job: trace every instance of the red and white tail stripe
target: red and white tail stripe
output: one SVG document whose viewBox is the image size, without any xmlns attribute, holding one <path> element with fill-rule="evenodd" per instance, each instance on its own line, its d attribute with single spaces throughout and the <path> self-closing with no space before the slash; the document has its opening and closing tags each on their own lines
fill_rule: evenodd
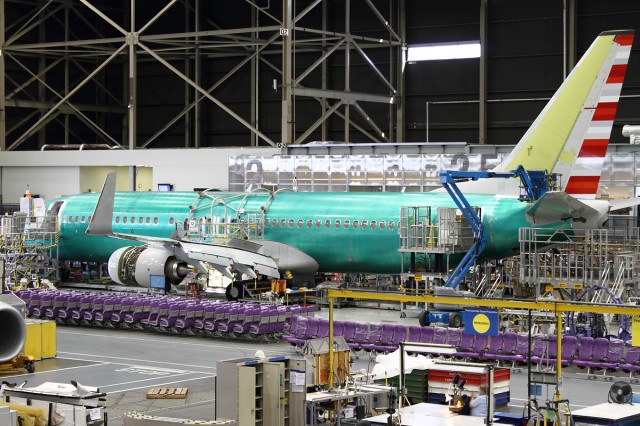
<svg viewBox="0 0 640 426">
<path fill-rule="evenodd" d="M 579 153 L 571 171 L 570 176 L 565 188 L 566 193 L 582 198 L 595 198 L 597 191 L 615 115 L 634 37 L 633 33 L 626 33 L 615 36 L 613 42 L 618 45 L 614 50 L 616 56 L 608 69 L 608 75 L 601 90 L 597 106 L 593 109 L 593 115 L 584 135 Z"/>
</svg>

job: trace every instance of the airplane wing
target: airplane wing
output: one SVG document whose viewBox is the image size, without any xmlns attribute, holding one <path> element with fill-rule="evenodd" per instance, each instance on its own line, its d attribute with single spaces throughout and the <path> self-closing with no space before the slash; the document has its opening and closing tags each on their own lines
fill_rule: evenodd
<svg viewBox="0 0 640 426">
<path fill-rule="evenodd" d="M 538 226 L 556 222 L 567 221 L 583 223 L 601 223 L 603 216 L 607 216 L 608 210 L 608 203 L 605 210 L 600 204 L 596 204 L 594 200 L 589 200 L 588 204 L 585 200 L 580 200 L 562 191 L 548 191 L 531 206 L 526 211 L 527 221 L 533 225 Z"/>
<path fill-rule="evenodd" d="M 112 227 L 115 192 L 116 172 L 109 172 L 87 229 L 86 233 L 90 235 L 104 236 L 129 240 L 140 242 L 152 246 L 161 246 L 174 253 L 177 258 L 195 267 L 202 272 L 206 272 L 203 262 L 210 265 L 227 277 L 235 279 L 228 269 L 232 268 L 252 278 L 257 278 L 257 273 L 276 278 L 280 277 L 278 266 L 270 256 L 257 252 L 263 247 L 259 244 L 254 242 L 231 239 L 213 243 L 199 243 L 186 241 L 176 238 L 177 232 L 170 238 L 166 238 L 114 233 Z"/>
</svg>

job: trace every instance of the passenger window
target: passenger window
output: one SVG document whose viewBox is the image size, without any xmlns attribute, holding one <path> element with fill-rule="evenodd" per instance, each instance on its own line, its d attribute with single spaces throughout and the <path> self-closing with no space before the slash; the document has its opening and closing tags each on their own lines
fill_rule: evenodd
<svg viewBox="0 0 640 426">
<path fill-rule="evenodd" d="M 311 219 L 309 219 L 306 224 L 307 226 L 307 228 L 312 228 L 313 222 Z"/>
<path fill-rule="evenodd" d="M 389 224 L 389 230 L 394 230 L 395 226 L 395 225 L 394 221 L 390 221 Z"/>
<path fill-rule="evenodd" d="M 267 226 L 268 228 L 270 223 L 269 219 L 264 219 L 264 225 L 265 229 Z"/>
<path fill-rule="evenodd" d="M 278 220 L 276 219 L 272 219 L 271 226 L 272 224 L 272 227 L 276 228 L 278 225 Z"/>
<path fill-rule="evenodd" d="M 288 222 L 288 224 L 289 228 L 293 228 L 294 226 L 294 220 L 292 219 L 291 218 Z"/>
<path fill-rule="evenodd" d="M 80 222 L 83 223 L 85 223 L 85 216 L 81 216 Z"/>
<path fill-rule="evenodd" d="M 92 215 L 88 216 L 88 217 L 87 221 L 90 222 L 91 222 L 92 218 Z"/>
<path fill-rule="evenodd" d="M 175 223 L 175 219 L 172 217 L 170 218 L 169 219 L 169 224 L 172 225 Z"/>
<path fill-rule="evenodd" d="M 331 226 L 331 220 L 327 219 L 325 222 L 325 228 L 330 228 Z"/>
<path fill-rule="evenodd" d="M 302 228 L 303 226 L 303 221 L 304 220 L 300 219 L 298 221 L 298 228 Z"/>
<path fill-rule="evenodd" d="M 368 227 L 368 221 L 364 220 L 363 219 L 361 228 L 363 229 L 367 229 Z"/>
<path fill-rule="evenodd" d="M 319 219 L 317 219 L 316 222 L 316 228 L 321 228 L 322 225 L 322 221 Z"/>
<path fill-rule="evenodd" d="M 280 222 L 280 227 L 283 228 L 286 226 L 286 221 L 285 219 L 281 219 Z"/>
<path fill-rule="evenodd" d="M 73 222 L 73 218 L 74 217 L 70 216 L 68 218 L 68 223 L 72 223 Z"/>
<path fill-rule="evenodd" d="M 372 220 L 370 225 L 371 229 L 376 229 L 377 223 L 375 220 Z"/>
<path fill-rule="evenodd" d="M 380 220 L 379 227 L 382 231 L 383 230 L 386 228 L 386 223 L 383 219 L 381 222 Z"/>
<path fill-rule="evenodd" d="M 135 217 L 133 216 L 131 216 L 130 222 L 131 224 L 135 224 Z"/>
<path fill-rule="evenodd" d="M 341 224 L 341 222 L 339 219 L 335 221 L 335 228 L 339 229 Z"/>
<path fill-rule="evenodd" d="M 115 221 L 116 224 L 120 223 L 120 217 L 118 216 L 116 216 Z"/>
<path fill-rule="evenodd" d="M 157 224 L 158 224 L 158 217 L 154 217 L 153 221 L 154 225 Z"/>
<path fill-rule="evenodd" d="M 146 217 L 146 224 L 150 224 L 150 217 Z"/>
<path fill-rule="evenodd" d="M 344 223 L 344 228 L 346 229 L 350 228 L 350 220 L 345 220 Z"/>
<path fill-rule="evenodd" d="M 358 220 L 354 220 L 353 223 L 353 229 L 358 229 L 359 225 L 359 224 Z"/>
<path fill-rule="evenodd" d="M 144 219 L 143 217 L 139 217 L 138 219 L 138 223 L 141 224 L 143 223 Z"/>
<path fill-rule="evenodd" d="M 128 220 L 128 219 L 125 215 L 123 218 L 123 223 L 126 224 Z"/>
<path fill-rule="evenodd" d="M 79 221 L 79 216 L 75 216 L 75 223 L 78 223 Z"/>
</svg>

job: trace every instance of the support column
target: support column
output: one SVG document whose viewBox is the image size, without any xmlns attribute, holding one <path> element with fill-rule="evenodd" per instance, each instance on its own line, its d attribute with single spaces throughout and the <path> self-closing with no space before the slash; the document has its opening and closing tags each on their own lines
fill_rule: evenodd
<svg viewBox="0 0 640 426">
<path fill-rule="evenodd" d="M 564 7 L 563 14 L 563 25 L 564 45 L 565 49 L 564 56 L 565 71 L 564 76 L 565 77 L 572 71 L 576 64 L 576 13 L 577 13 L 575 0 L 564 0 L 563 7 Z"/>
<path fill-rule="evenodd" d="M 403 142 L 406 140 L 405 133 L 405 118 L 404 114 L 405 104 L 405 73 L 404 75 L 406 60 L 406 11 L 405 0 L 399 0 L 398 5 L 398 20 L 399 32 L 401 39 L 401 46 L 397 50 L 398 53 L 396 62 L 397 64 L 397 87 L 399 100 L 396 106 L 396 125 L 395 142 Z M 390 141 L 395 140 L 390 136 Z"/>
<path fill-rule="evenodd" d="M 202 102 L 197 102 L 194 107 L 193 119 L 193 126 L 194 148 L 200 148 L 203 134 L 202 121 Z M 196 35 L 195 42 L 195 71 L 195 82 L 199 87 L 202 83 L 202 57 L 200 49 L 200 37 Z M 195 0 L 195 9 L 194 24 L 196 33 L 201 32 L 201 0 Z M 197 90 L 192 91 L 195 101 L 199 96 Z"/>
<path fill-rule="evenodd" d="M 488 11 L 488 0 L 481 0 L 480 13 L 480 43 L 481 51 L 479 63 L 479 74 L 480 76 L 479 87 L 479 144 L 487 144 L 487 55 Z"/>
<path fill-rule="evenodd" d="M 250 109 L 251 113 L 250 118 L 250 123 L 254 128 L 258 128 L 259 107 L 258 104 L 258 93 L 259 63 L 259 54 L 260 46 L 254 46 L 253 49 L 254 55 L 251 60 L 250 65 L 251 72 L 250 77 Z M 259 15 L 256 8 L 251 8 L 251 22 L 253 27 L 258 28 L 259 26 Z M 250 145 L 253 147 L 258 145 L 258 137 L 254 132 L 250 132 Z M 259 37 L 259 32 L 253 32 L 252 37 L 257 40 Z M 278 87 L 273 87 L 275 91 Z"/>
<path fill-rule="evenodd" d="M 344 89 L 345 93 L 350 93 L 350 56 L 351 44 L 350 21 L 350 0 L 345 0 L 345 32 L 347 39 L 346 47 L 344 53 Z M 350 132 L 350 103 L 345 103 L 344 124 L 344 142 L 349 144 L 350 140 L 349 134 Z"/>
<path fill-rule="evenodd" d="M 281 126 L 281 143 L 285 146 L 291 144 L 294 140 L 293 106 L 292 67 L 293 56 L 292 53 L 292 39 L 294 36 L 294 31 L 292 18 L 293 10 L 292 0 L 283 0 L 283 18 L 282 23 L 285 34 L 282 35 L 283 48 L 282 49 L 282 103 Z"/>
<path fill-rule="evenodd" d="M 138 37 L 135 26 L 135 14 L 136 0 L 131 0 L 130 5 L 130 31 L 127 35 L 127 39 L 129 50 L 129 86 L 128 109 L 128 139 L 129 149 L 136 149 L 137 122 L 137 116 L 136 112 L 137 108 L 137 71 L 136 48 Z"/>
<path fill-rule="evenodd" d="M 0 151 L 6 151 L 6 102 L 5 83 L 6 79 L 5 68 L 5 57 L 4 52 L 0 51 Z M 5 45 L 5 0 L 0 0 L 0 49 Z"/>
</svg>

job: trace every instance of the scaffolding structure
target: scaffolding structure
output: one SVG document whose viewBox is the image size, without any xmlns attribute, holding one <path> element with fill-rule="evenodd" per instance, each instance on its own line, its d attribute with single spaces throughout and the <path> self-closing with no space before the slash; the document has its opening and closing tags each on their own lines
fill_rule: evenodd
<svg viewBox="0 0 640 426">
<path fill-rule="evenodd" d="M 638 282 L 640 278 L 640 250 L 637 241 L 627 238 L 635 233 L 631 230 L 626 231 L 615 238 L 610 238 L 608 229 L 586 230 L 524 228 L 520 229 L 520 249 L 519 274 L 520 284 L 531 286 L 535 289 L 535 296 L 540 297 L 557 290 L 581 290 L 594 287 L 607 288 L 615 297 L 622 299 L 625 289 L 630 288 L 634 294 L 638 288 Z M 612 302 L 601 292 L 595 292 L 592 302 L 602 303 Z"/>
<path fill-rule="evenodd" d="M 45 278 L 57 278 L 58 271 L 54 259 L 58 259 L 58 229 L 57 216 L 28 216 L 23 213 L 16 213 L 12 216 L 3 217 L 0 222 L 0 258 L 4 265 L 2 276 L 3 289 L 9 289 L 20 284 L 35 282 Z"/>
</svg>

